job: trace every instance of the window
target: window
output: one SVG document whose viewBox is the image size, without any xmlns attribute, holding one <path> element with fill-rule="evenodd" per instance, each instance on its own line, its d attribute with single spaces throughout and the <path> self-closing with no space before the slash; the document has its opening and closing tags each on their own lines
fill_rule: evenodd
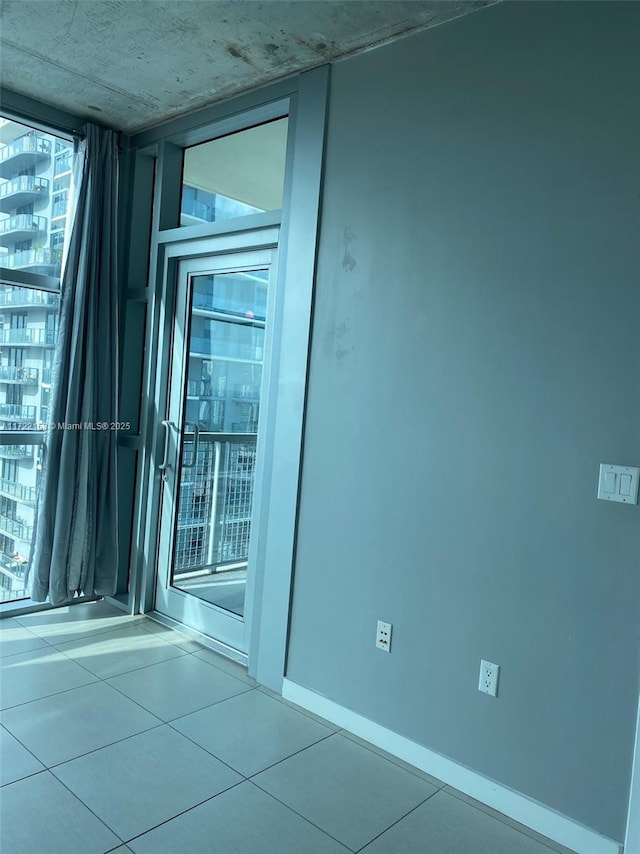
<svg viewBox="0 0 640 854">
<path fill-rule="evenodd" d="M 16 482 L 17 480 L 17 462 L 14 460 L 2 460 L 2 467 L 1 474 L 2 480 L 6 480 Z"/>
<path fill-rule="evenodd" d="M 70 171 L 72 167 L 72 158 L 70 153 L 56 156 L 55 161 L 54 170 L 54 174 L 57 176 L 61 175 Z"/>
<path fill-rule="evenodd" d="M 51 367 L 58 326 L 59 295 L 52 287 L 59 289 L 62 256 L 68 234 L 66 214 L 73 190 L 71 171 L 73 156 L 73 142 L 0 116 L 0 265 L 3 269 L 0 290 L 0 437 L 0 602 L 25 598 L 24 580 L 29 558 L 40 477 L 43 427 L 48 421 L 51 390 Z M 42 287 L 34 286 L 41 279 Z"/>
<path fill-rule="evenodd" d="M 184 226 L 239 217 L 266 211 L 276 210 L 282 207 L 288 122 L 288 118 L 281 118 L 187 148 L 184 154 L 182 199 L 180 225 Z"/>
</svg>

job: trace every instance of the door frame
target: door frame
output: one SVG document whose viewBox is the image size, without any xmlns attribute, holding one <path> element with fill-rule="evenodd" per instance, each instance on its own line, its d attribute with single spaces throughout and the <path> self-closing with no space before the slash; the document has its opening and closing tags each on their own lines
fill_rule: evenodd
<svg viewBox="0 0 640 854">
<path fill-rule="evenodd" d="M 261 416 L 267 422 L 272 440 L 264 459 L 264 494 L 257 498 L 264 507 L 278 510 L 262 514 L 258 526 L 264 552 L 264 568 L 256 582 L 248 663 L 249 673 L 260 683 L 281 693 L 286 664 L 307 373 L 330 69 L 327 65 L 213 106 L 132 137 L 129 141 L 128 208 L 130 212 L 130 238 L 125 267 L 128 284 L 124 310 L 133 316 L 130 334 L 125 328 L 124 350 L 130 361 L 135 354 L 142 364 L 141 403 L 138 435 L 130 438 L 130 446 L 137 453 L 135 511 L 130 553 L 129 608 L 133 613 L 152 613 L 157 522 L 153 512 L 154 496 L 153 475 L 159 451 L 155 395 L 157 375 L 162 373 L 162 350 L 157 349 L 158 339 L 167 322 L 167 308 L 162 301 L 163 276 L 173 262 L 173 247 L 179 244 L 178 255 L 188 251 L 190 241 L 280 226 L 277 284 L 283 302 L 272 333 L 278 342 L 280 363 L 278 393 Z M 180 202 L 182 154 L 184 147 L 288 113 L 289 119 L 283 210 L 189 228 L 175 228 Z M 137 331 L 142 310 L 146 315 L 144 337 Z M 150 358 L 149 353 L 160 353 L 160 359 Z"/>
<path fill-rule="evenodd" d="M 271 326 L 281 303 L 277 289 L 277 245 L 279 229 L 273 228 L 199 241 L 206 253 L 189 251 L 184 257 L 174 253 L 180 249 L 176 246 L 171 256 L 175 263 L 167 267 L 167 278 L 165 282 L 165 303 L 169 304 L 171 294 L 175 322 L 166 330 L 172 340 L 160 341 L 161 352 L 167 355 L 171 367 L 168 374 L 159 376 L 156 386 L 157 411 L 172 419 L 171 393 L 177 382 L 182 389 L 184 379 L 182 370 L 176 370 L 185 361 L 181 343 L 175 344 L 175 329 L 181 326 L 185 335 L 190 307 L 180 296 L 188 296 L 188 279 L 211 271 L 262 266 L 262 261 L 254 263 L 250 256 L 262 255 L 269 270 L 261 406 L 261 410 L 268 409 L 276 384 L 271 376 L 271 360 L 277 357 L 277 345 L 271 333 Z M 248 564 L 251 568 L 246 585 L 244 617 L 222 613 L 222 609 L 167 584 L 166 572 L 171 572 L 173 551 L 175 547 L 175 506 L 168 507 L 165 500 L 172 491 L 165 488 L 161 477 L 157 491 L 159 523 L 154 611 L 183 624 L 174 609 L 180 601 L 190 613 L 184 625 L 206 636 L 209 643 L 239 661 L 247 662 L 255 595 L 256 575 L 264 569 L 264 555 L 257 535 L 261 511 L 259 497 L 264 494 L 262 455 L 269 446 L 271 438 L 261 416 L 256 442 L 256 468 L 254 474 L 254 495 Z M 175 442 L 169 442 L 170 456 L 173 461 L 171 482 L 175 501 L 179 493 L 177 462 L 180 458 L 179 430 Z M 156 423 L 156 434 L 165 450 L 167 438 L 161 429 L 161 419 Z M 166 564 L 159 551 L 167 546 L 169 550 Z M 206 629 L 213 626 L 218 622 L 218 633 L 210 634 Z M 175 282 L 171 277 L 175 267 Z M 182 410 L 177 418 L 182 420 Z"/>
</svg>

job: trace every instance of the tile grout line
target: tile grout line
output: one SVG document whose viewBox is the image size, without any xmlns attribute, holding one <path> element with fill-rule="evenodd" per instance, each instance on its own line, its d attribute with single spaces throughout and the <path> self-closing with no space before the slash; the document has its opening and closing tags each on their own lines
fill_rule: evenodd
<svg viewBox="0 0 640 854">
<path fill-rule="evenodd" d="M 57 649 L 58 652 L 63 655 L 71 661 L 81 667 L 96 678 L 102 681 L 142 670 L 155 665 L 164 663 L 164 661 L 168 661 L 188 655 L 187 651 L 181 650 L 181 655 L 176 655 L 172 657 L 158 662 L 154 662 L 130 669 L 119 673 L 115 673 L 109 676 L 100 676 L 89 669 L 87 665 L 81 663 L 63 650 Z M 175 645 L 162 641 L 163 644 L 178 649 Z M 129 650 L 121 650 L 120 654 Z"/>
<path fill-rule="evenodd" d="M 159 722 L 152 726 L 143 729 L 131 735 L 116 739 L 109 743 L 77 755 L 65 760 L 51 764 L 47 764 L 40 759 L 27 748 L 7 727 L 3 725 L 3 728 L 26 750 L 43 766 L 43 770 L 48 770 L 59 767 L 67 763 L 94 753 L 102 749 L 124 741 L 128 738 L 132 738 L 145 732 L 149 732 L 163 725 L 171 726 L 171 721 L 165 721 L 161 718 L 116 687 L 115 685 L 111 685 L 107 680 L 128 673 L 135 672 L 165 663 L 166 662 L 154 662 L 141 668 L 137 668 L 132 671 L 127 671 L 123 674 L 119 674 L 106 678 L 100 677 L 93 673 L 86 667 L 80 664 L 80 666 L 94 677 L 94 681 L 85 685 L 76 686 L 72 688 L 66 689 L 47 695 L 30 700 L 24 702 L 13 706 L 7 707 L 6 711 L 13 709 L 43 700 L 86 687 L 100 683 L 103 683 L 123 697 L 136 705 L 142 710 L 151 715 Z M 197 711 L 202 711 L 202 710 L 231 698 L 232 697 L 228 697 L 211 704 L 210 704 L 180 717 L 184 717 Z M 193 743 L 197 746 L 204 750 L 215 758 L 222 762 L 223 761 L 194 741 Z M 236 680 L 239 684 L 247 687 L 248 690 L 240 693 L 247 693 L 250 691 L 255 689 L 248 686 L 240 680 Z M 215 668 L 215 665 L 210 665 L 220 672 L 235 679 L 234 677 L 219 668 Z M 27 775 L 19 779 L 25 779 L 38 773 L 42 773 L 42 771 L 38 771 Z M 184 737 L 189 738 L 174 727 L 170 727 L 176 732 Z M 63 652 L 65 651 L 55 650 L 76 663 L 77 663 Z M 231 766 L 226 766 L 237 773 Z M 176 658 L 181 658 L 185 656 L 176 656 Z M 167 659 L 168 662 L 174 659 Z M 178 720 L 181 718 L 177 718 L 173 720 Z M 231 695 L 235 697 L 239 695 Z M 18 782 L 17 780 L 11 782 Z M 9 783 L 4 785 L 11 785 Z M 206 664 L 208 662 L 202 662 Z"/>
<path fill-rule="evenodd" d="M 86 687 L 89 685 L 102 680 L 94 674 L 92 674 L 87 669 L 87 673 L 94 677 L 94 681 L 56 691 L 50 694 L 46 694 L 40 697 L 37 697 L 14 704 L 0 709 L 0 717 L 5 711 L 9 711 L 39 700 L 45 699 L 69 692 L 78 689 L 76 688 Z"/>
<path fill-rule="evenodd" d="M 125 840 L 102 819 L 77 795 L 61 780 L 51 771 L 47 769 L 46 773 L 49 773 L 56 781 L 62 785 L 64 789 L 68 791 L 71 796 L 80 803 L 103 825 L 118 839 L 120 840 L 120 844 L 125 844 Z M 120 847 L 120 845 L 114 847 Z M 109 850 L 114 850 L 113 848 Z"/>
<path fill-rule="evenodd" d="M 351 848 L 328 832 L 300 813 L 295 809 L 270 792 L 264 789 L 252 778 L 248 778 L 247 782 L 255 786 L 260 791 L 277 802 L 307 823 L 340 845 L 352 854 L 356 854 L 355 850 Z"/>
<path fill-rule="evenodd" d="M 244 777 L 243 779 L 226 787 L 214 795 L 210 796 L 170 817 L 147 829 L 127 839 L 123 841 L 126 846 L 131 842 L 186 814 L 199 807 L 213 800 L 223 793 L 230 791 L 248 781 Z"/>
<path fill-rule="evenodd" d="M 21 740 L 16 736 L 0 721 L 0 727 L 9 735 L 17 741 L 20 746 L 30 754 L 42 767 L 40 770 L 25 775 L 17 779 L 4 784 L 0 788 L 0 789 L 11 784 L 38 774 L 45 770 L 48 770 L 46 765 L 27 747 L 23 744 Z"/>
<path fill-rule="evenodd" d="M 379 751 L 383 750 L 370 743 L 348 730 L 341 728 L 338 732 L 345 738 L 351 742 L 368 750 L 374 755 L 389 762 L 399 769 L 411 774 L 418 779 L 431 785 L 439 791 L 443 790 L 448 784 L 438 779 L 405 761 L 391 755 L 392 754 L 382 755 Z"/>
<path fill-rule="evenodd" d="M 108 748 L 120 743 L 126 740 L 159 728 L 165 724 L 160 719 L 157 724 L 130 735 L 119 738 L 100 746 L 79 754 L 49 765 L 45 765 L 46 770 L 52 770 L 79 759 L 92 755 L 100 750 Z M 42 760 L 38 760 L 43 764 Z"/>
<path fill-rule="evenodd" d="M 436 791 L 434 792 L 418 804 L 409 810 L 408 812 L 392 823 L 382 831 L 370 840 L 355 853 L 357 854 L 362 854 L 363 851 L 377 839 L 385 833 L 390 830 L 430 800 L 442 790 L 436 788 Z"/>
<path fill-rule="evenodd" d="M 281 759 L 274 762 L 262 769 L 248 776 L 246 780 L 253 781 L 255 777 L 273 768 L 294 757 L 299 755 L 336 735 L 338 733 L 330 732 L 329 734 L 300 749 Z M 259 785 L 258 787 L 262 789 Z"/>
</svg>

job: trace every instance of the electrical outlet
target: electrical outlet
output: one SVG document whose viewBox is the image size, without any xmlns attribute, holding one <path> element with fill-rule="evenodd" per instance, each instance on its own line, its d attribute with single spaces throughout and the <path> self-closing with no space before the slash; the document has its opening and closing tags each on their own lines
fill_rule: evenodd
<svg viewBox="0 0 640 854">
<path fill-rule="evenodd" d="M 392 630 L 392 624 L 378 620 L 377 624 L 376 643 L 376 647 L 388 652 L 390 652 Z"/>
<path fill-rule="evenodd" d="M 481 659 L 480 677 L 479 679 L 478 690 L 487 694 L 493 697 L 497 697 L 498 691 L 498 685 L 500 666 L 495 664 Z"/>
</svg>

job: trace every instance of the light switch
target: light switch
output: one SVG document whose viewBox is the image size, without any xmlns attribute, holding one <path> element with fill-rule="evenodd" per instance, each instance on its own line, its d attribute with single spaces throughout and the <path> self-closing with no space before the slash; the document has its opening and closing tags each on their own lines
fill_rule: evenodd
<svg viewBox="0 0 640 854">
<path fill-rule="evenodd" d="M 620 483 L 619 494 L 622 496 L 631 496 L 631 487 L 632 479 L 631 475 L 627 474 L 620 474 Z"/>
<path fill-rule="evenodd" d="M 609 464 L 601 464 L 600 468 L 598 488 L 598 499 L 630 504 L 638 504 L 638 488 L 640 469 L 635 467 Z"/>
</svg>

